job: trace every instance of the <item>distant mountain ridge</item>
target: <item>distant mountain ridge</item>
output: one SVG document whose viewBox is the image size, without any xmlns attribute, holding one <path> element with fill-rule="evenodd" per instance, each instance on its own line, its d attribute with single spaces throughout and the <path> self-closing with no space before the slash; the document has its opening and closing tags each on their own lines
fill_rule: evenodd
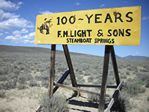
<svg viewBox="0 0 149 112">
<path fill-rule="evenodd" d="M 0 45 L 0 52 L 15 52 L 30 53 L 50 53 L 50 47 L 48 48 L 34 47 L 19 46 L 12 46 L 4 45 Z M 130 55 L 125 57 L 121 57 L 116 55 L 117 58 L 120 59 L 135 60 L 149 60 L 149 57 L 143 56 L 134 56 Z M 71 52 L 72 54 L 76 54 L 79 55 L 77 54 L 84 55 L 88 55 L 90 54 L 85 54 Z M 63 51 L 59 51 L 57 52 L 61 52 Z M 91 55 L 89 56 L 94 56 L 92 55 Z"/>
<path fill-rule="evenodd" d="M 30 53 L 34 53 L 37 52 L 35 53 L 42 52 L 40 53 L 45 52 L 50 52 L 50 49 L 48 48 L 34 47 L 18 46 L 10 46 L 4 45 L 0 45 L 0 52 L 22 52 L 26 53 L 26 52 L 28 53 L 32 52 Z"/>
<path fill-rule="evenodd" d="M 37 47 L 22 46 L 14 46 L 4 45 L 0 45 L 0 53 L 3 52 L 8 52 L 12 53 L 10 52 L 24 53 L 50 53 L 51 52 L 50 47 L 49 45 L 49 48 Z M 97 57 L 95 55 L 85 54 L 81 53 L 71 52 L 71 54 L 76 55 L 84 55 L 88 56 L 86 55 L 90 56 L 94 56 Z M 58 50 L 55 52 L 59 53 L 63 53 L 63 51 Z"/>
<path fill-rule="evenodd" d="M 149 60 L 149 57 L 143 56 L 134 56 L 131 55 L 124 57 L 124 59 L 133 60 Z"/>
</svg>

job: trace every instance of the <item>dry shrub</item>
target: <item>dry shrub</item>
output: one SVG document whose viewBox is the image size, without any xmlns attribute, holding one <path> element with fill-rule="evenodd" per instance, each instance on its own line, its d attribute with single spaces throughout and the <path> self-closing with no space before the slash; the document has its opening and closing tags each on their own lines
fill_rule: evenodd
<svg viewBox="0 0 149 112">
<path fill-rule="evenodd" d="M 27 88 L 25 84 L 18 84 L 17 87 L 19 90 L 26 89 Z"/>
<path fill-rule="evenodd" d="M 138 80 L 140 80 L 148 89 L 149 87 L 149 77 L 148 73 L 139 73 L 137 74 Z"/>
<path fill-rule="evenodd" d="M 99 96 L 94 94 L 88 94 L 88 97 L 89 101 L 99 103 Z M 93 91 L 98 93 L 100 90 L 96 88 L 91 88 L 90 91 Z"/>
<path fill-rule="evenodd" d="M 44 94 L 41 99 L 40 103 L 42 107 L 42 112 L 68 112 L 67 104 L 66 99 L 64 96 L 56 95 L 57 94 L 53 95 L 54 96 L 50 98 L 47 94 Z"/>
<path fill-rule="evenodd" d="M 29 86 L 32 87 L 39 86 L 38 82 L 36 80 L 32 80 L 31 82 L 30 80 Z"/>
<path fill-rule="evenodd" d="M 2 89 L 1 91 L 0 89 L 0 98 L 5 98 L 6 96 L 6 91 Z"/>
<path fill-rule="evenodd" d="M 145 88 L 141 85 L 143 84 L 141 84 L 137 81 L 133 80 L 129 81 L 128 81 L 126 85 L 126 88 L 125 89 L 128 94 L 132 96 L 137 95 L 140 93 L 144 93 L 145 92 Z"/>
</svg>

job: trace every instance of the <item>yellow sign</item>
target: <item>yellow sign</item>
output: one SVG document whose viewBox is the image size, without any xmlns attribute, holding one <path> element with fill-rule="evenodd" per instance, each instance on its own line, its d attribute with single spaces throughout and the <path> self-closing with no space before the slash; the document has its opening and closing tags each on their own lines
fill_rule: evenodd
<svg viewBox="0 0 149 112">
<path fill-rule="evenodd" d="M 139 45 L 140 43 L 140 39 L 141 17 L 141 7 L 139 6 L 134 6 L 134 7 L 112 8 L 103 9 L 89 10 L 80 11 L 68 12 L 49 14 L 38 15 L 36 20 L 36 24 L 35 43 L 38 44 L 85 44 L 106 45 Z"/>
</svg>

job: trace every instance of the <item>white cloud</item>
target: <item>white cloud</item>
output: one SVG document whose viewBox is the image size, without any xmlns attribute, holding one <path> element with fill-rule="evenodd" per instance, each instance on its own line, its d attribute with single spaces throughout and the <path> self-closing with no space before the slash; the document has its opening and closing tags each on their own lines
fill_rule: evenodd
<svg viewBox="0 0 149 112">
<path fill-rule="evenodd" d="M 142 16 L 142 20 L 149 20 L 149 16 L 144 16 L 143 18 Z"/>
<path fill-rule="evenodd" d="M 22 2 L 14 3 L 10 1 L 6 0 L 0 0 L 0 9 L 9 10 L 10 9 L 14 9 L 12 10 L 17 9 L 21 6 L 19 5 L 22 5 Z"/>
<path fill-rule="evenodd" d="M 34 39 L 35 33 L 36 32 L 30 32 L 30 33 L 22 36 L 23 39 L 30 39 L 28 40 L 33 39 Z"/>
<path fill-rule="evenodd" d="M 13 14 L 15 13 L 12 13 L 6 12 L 0 9 L 0 21 L 4 20 L 5 19 L 14 18 L 18 18 L 20 16 Z"/>
<path fill-rule="evenodd" d="M 34 32 L 31 32 L 31 28 L 33 28 L 33 26 L 32 22 L 31 22 L 17 14 L 15 14 L 15 10 L 19 9 L 19 8 L 22 4 L 22 2 L 14 3 L 13 1 L 7 0 L 0 0 L 0 36 L 4 34 L 3 33 L 6 35 L 4 39 L 3 37 L 4 40 L 11 41 L 17 43 L 33 43 L 34 37 Z"/>
<path fill-rule="evenodd" d="M 26 43 L 33 43 L 33 40 L 27 40 L 27 39 L 22 42 Z"/>
<path fill-rule="evenodd" d="M 12 41 L 16 43 L 33 43 L 35 32 L 31 32 L 27 34 L 25 34 L 19 33 L 7 36 L 7 37 L 4 38 L 7 40 Z M 20 32 L 21 32 L 21 31 L 20 30 Z"/>
<path fill-rule="evenodd" d="M 24 28 L 20 30 L 21 31 L 17 30 L 13 31 L 12 34 L 15 35 L 20 34 L 24 34 L 30 32 L 26 29 Z"/>
<path fill-rule="evenodd" d="M 53 12 L 46 10 L 48 11 L 43 11 L 39 13 L 41 14 L 52 14 Z"/>
<path fill-rule="evenodd" d="M 18 39 L 14 36 L 8 36 L 6 37 L 5 38 L 5 39 L 10 40 L 14 40 Z"/>
<path fill-rule="evenodd" d="M 21 33 L 28 33 L 28 30 L 24 28 L 22 30 L 21 28 Z"/>
<path fill-rule="evenodd" d="M 23 2 L 14 3 L 10 1 L 6 0 L 8 1 L 4 0 L 0 0 L 0 31 L 7 30 L 14 28 L 32 28 L 33 26 L 31 22 L 21 17 L 19 16 L 21 15 L 18 15 L 7 10 L 7 11 L 4 9 L 12 9 L 10 8 L 14 9 L 18 9 L 22 3 Z"/>
<path fill-rule="evenodd" d="M 13 18 L 10 18 L 6 20 L 0 22 L 0 30 L 2 30 L 14 28 L 32 28 L 33 26 L 31 22 L 23 18 L 17 17 Z"/>
</svg>

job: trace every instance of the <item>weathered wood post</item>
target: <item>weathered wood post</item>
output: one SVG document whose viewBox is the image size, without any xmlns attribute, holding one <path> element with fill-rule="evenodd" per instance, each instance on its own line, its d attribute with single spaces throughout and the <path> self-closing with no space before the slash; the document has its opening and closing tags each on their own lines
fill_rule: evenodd
<svg viewBox="0 0 149 112">
<path fill-rule="evenodd" d="M 117 87 L 120 83 L 120 79 L 117 65 L 116 57 L 114 49 L 114 46 L 111 46 L 111 58 L 113 66 L 115 76 Z"/>
<path fill-rule="evenodd" d="M 55 60 L 56 50 L 56 46 L 57 45 L 53 44 L 51 46 L 51 53 L 50 66 L 50 74 L 49 72 L 50 75 L 49 84 L 48 88 L 49 86 L 49 96 L 51 97 L 53 94 L 53 85 L 55 77 Z"/>
<path fill-rule="evenodd" d="M 106 87 L 108 73 L 109 59 L 110 54 L 111 46 L 107 46 L 106 44 L 105 48 L 104 59 L 103 71 L 102 80 L 101 89 L 100 96 L 99 111 L 100 112 L 104 112 L 105 102 Z"/>
<path fill-rule="evenodd" d="M 74 71 L 71 59 L 69 52 L 68 46 L 67 45 L 63 45 L 64 52 L 66 59 L 67 63 L 70 73 L 70 77 L 72 84 L 73 87 L 77 87 L 77 81 L 76 80 Z"/>
</svg>

